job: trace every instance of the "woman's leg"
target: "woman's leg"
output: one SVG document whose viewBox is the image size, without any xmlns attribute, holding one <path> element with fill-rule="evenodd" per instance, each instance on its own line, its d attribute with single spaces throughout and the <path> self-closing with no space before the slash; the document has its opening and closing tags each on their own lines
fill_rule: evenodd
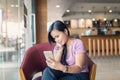
<svg viewBox="0 0 120 80">
<path fill-rule="evenodd" d="M 70 75 L 66 75 L 66 76 L 59 78 L 59 80 L 79 80 L 74 76 Z"/>
<path fill-rule="evenodd" d="M 68 74 L 65 76 L 59 79 L 60 80 L 89 80 L 89 73 L 85 73 L 81 72 L 83 73 L 73 74 Z"/>
<path fill-rule="evenodd" d="M 48 67 L 43 71 L 43 73 L 42 80 L 58 80 L 59 78 L 64 76 L 64 73 L 62 71 L 54 70 Z"/>
<path fill-rule="evenodd" d="M 80 76 L 81 80 L 89 80 L 89 73 L 87 72 L 81 72 L 80 75 L 76 75 L 79 76 Z"/>
</svg>

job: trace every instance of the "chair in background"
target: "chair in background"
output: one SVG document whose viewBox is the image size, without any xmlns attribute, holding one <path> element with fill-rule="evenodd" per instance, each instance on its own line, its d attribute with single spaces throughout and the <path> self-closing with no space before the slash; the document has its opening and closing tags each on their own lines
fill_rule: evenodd
<svg viewBox="0 0 120 80">
<path fill-rule="evenodd" d="M 41 44 L 37 44 L 31 47 L 27 50 L 25 54 L 22 62 L 20 68 L 20 72 L 21 80 L 32 80 L 35 74 L 39 72 L 42 72 L 47 66 L 43 52 L 44 51 L 53 51 L 53 49 L 49 43 L 39 43 Z M 90 80 L 95 80 L 96 70 L 96 64 L 91 61 L 90 59 L 88 60 L 89 64 L 90 78 Z M 41 77 L 42 75 L 38 77 L 33 80 L 41 80 Z"/>
</svg>

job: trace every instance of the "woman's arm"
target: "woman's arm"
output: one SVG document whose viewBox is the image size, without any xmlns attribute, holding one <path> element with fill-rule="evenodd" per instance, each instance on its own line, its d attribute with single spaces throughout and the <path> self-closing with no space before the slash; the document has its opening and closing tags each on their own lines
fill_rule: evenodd
<svg viewBox="0 0 120 80">
<path fill-rule="evenodd" d="M 53 68 L 54 69 L 62 71 L 66 73 L 80 73 L 82 69 L 84 64 L 85 64 L 86 56 L 86 54 L 84 53 L 79 53 L 81 54 L 76 54 L 75 59 L 76 57 L 75 61 L 75 65 L 69 66 L 64 65 L 59 62 L 52 59 L 49 59 L 47 62 L 49 67 Z"/>
<path fill-rule="evenodd" d="M 81 72 L 82 69 L 84 64 L 85 64 L 86 56 L 86 54 L 84 53 L 79 53 L 81 54 L 76 54 L 75 59 L 76 57 L 75 61 L 75 65 L 71 66 L 67 66 L 68 70 L 67 73 L 77 73 Z"/>
<path fill-rule="evenodd" d="M 54 58 L 48 58 L 46 59 L 47 65 L 53 69 L 60 70 L 61 72 L 64 68 L 64 66 L 61 62 L 61 59 L 63 51 L 63 46 L 62 46 L 59 44 L 57 44 L 53 52 L 53 54 Z"/>
<path fill-rule="evenodd" d="M 61 60 L 62 53 L 63 51 L 63 47 L 60 47 L 58 51 L 56 52 L 54 52 L 54 57 L 55 61 L 60 62 Z"/>
</svg>

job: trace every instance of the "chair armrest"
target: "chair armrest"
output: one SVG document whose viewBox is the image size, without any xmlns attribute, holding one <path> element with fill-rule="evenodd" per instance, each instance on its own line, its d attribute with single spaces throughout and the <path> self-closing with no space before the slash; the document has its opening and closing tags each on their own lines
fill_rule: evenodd
<svg viewBox="0 0 120 80">
<path fill-rule="evenodd" d="M 23 70 L 24 69 L 20 69 L 19 71 L 21 78 L 21 80 L 26 80 Z"/>
<path fill-rule="evenodd" d="M 42 77 L 43 72 L 41 71 L 37 73 L 33 76 L 32 80 L 36 80 L 36 78 L 41 77 Z"/>
</svg>

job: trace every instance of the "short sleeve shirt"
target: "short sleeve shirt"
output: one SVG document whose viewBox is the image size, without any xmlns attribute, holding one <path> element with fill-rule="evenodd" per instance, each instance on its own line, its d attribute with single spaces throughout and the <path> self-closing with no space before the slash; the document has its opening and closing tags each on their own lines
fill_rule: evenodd
<svg viewBox="0 0 120 80">
<path fill-rule="evenodd" d="M 75 55 L 78 54 L 85 54 L 86 52 L 86 50 L 83 42 L 81 41 L 83 40 L 78 39 L 74 39 L 71 47 L 69 51 L 68 52 L 67 56 L 66 57 L 66 61 L 68 64 L 69 65 L 74 65 L 75 63 Z M 88 72 L 87 64 L 84 64 L 83 69 L 81 72 Z M 59 46 L 55 46 L 54 51 L 55 54 L 58 49 L 59 51 Z"/>
</svg>

